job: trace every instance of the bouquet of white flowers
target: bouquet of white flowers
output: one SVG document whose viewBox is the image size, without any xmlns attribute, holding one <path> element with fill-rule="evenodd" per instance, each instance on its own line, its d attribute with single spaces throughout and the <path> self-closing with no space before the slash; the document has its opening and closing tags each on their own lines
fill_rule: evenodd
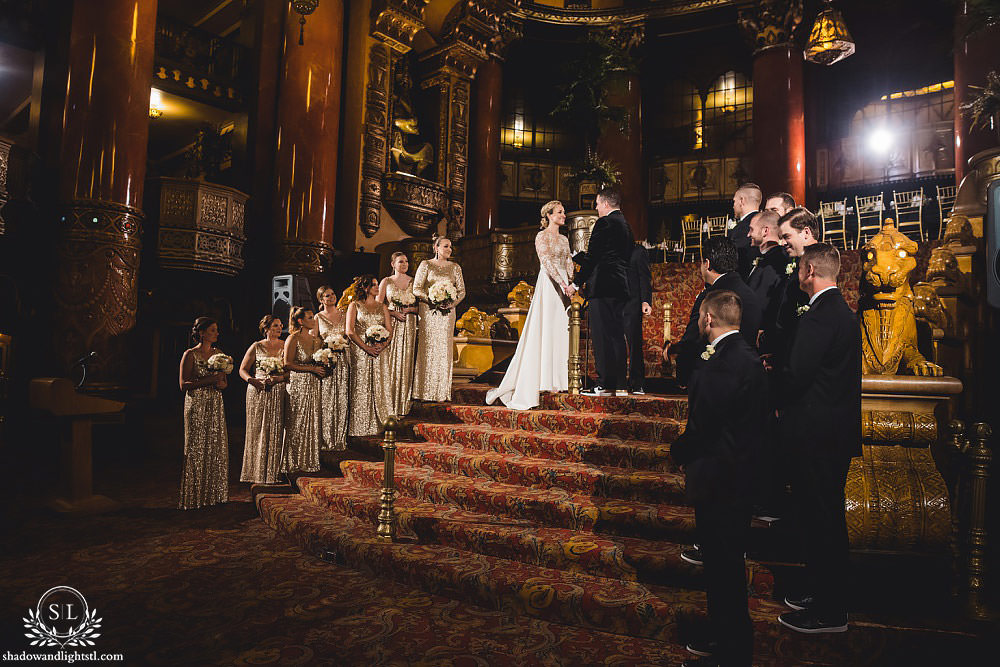
<svg viewBox="0 0 1000 667">
<path fill-rule="evenodd" d="M 415 304 L 416 300 L 411 291 L 406 290 L 401 292 L 397 292 L 391 299 L 392 304 L 396 310 L 401 310 L 405 308 L 413 306 Z"/>
<path fill-rule="evenodd" d="M 327 348 L 335 352 L 339 352 L 345 350 L 348 345 L 348 340 L 343 334 L 337 333 L 331 333 L 323 340 Z"/>
<path fill-rule="evenodd" d="M 262 357 L 257 359 L 256 363 L 256 367 L 265 374 L 269 376 L 273 376 L 281 374 L 284 370 L 284 363 L 282 359 L 278 357 Z"/>
<path fill-rule="evenodd" d="M 433 283 L 428 291 L 428 298 L 434 308 L 443 312 L 446 309 L 457 299 L 457 290 L 452 282 L 448 280 L 443 280 Z"/>
<path fill-rule="evenodd" d="M 332 367 L 336 365 L 336 361 L 332 350 L 326 347 L 322 347 L 312 354 L 312 360 L 318 364 L 323 366 Z"/>
<path fill-rule="evenodd" d="M 222 353 L 216 353 L 207 360 L 207 365 L 210 370 L 226 374 L 230 374 L 233 370 L 233 361 L 231 357 Z"/>
<path fill-rule="evenodd" d="M 386 328 L 380 325 L 373 325 L 366 329 L 363 337 L 366 343 L 370 345 L 375 345 L 388 340 L 390 334 Z"/>
</svg>

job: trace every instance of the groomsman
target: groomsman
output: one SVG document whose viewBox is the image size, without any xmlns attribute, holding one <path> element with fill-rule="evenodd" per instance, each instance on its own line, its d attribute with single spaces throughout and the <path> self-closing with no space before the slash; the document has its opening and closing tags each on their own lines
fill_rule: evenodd
<svg viewBox="0 0 1000 667">
<path fill-rule="evenodd" d="M 800 309 L 798 329 L 785 366 L 784 402 L 779 415 L 779 425 L 791 459 L 793 499 L 799 518 L 805 549 L 807 573 L 810 585 L 806 595 L 785 598 L 786 604 L 797 611 L 780 614 L 778 622 L 796 631 L 806 633 L 830 633 L 847 631 L 846 595 L 849 545 L 845 516 L 845 484 L 851 457 L 861 456 L 861 345 L 859 323 L 835 284 L 841 266 L 838 249 L 822 242 L 805 247 L 798 261 L 797 280 L 809 299 Z"/>
<path fill-rule="evenodd" d="M 748 235 L 752 245 L 759 253 L 754 260 L 747 283 L 757 296 L 762 308 L 762 328 L 767 328 L 767 324 L 775 319 L 777 308 L 780 302 L 780 291 L 784 284 L 788 259 L 778 235 L 778 225 L 779 215 L 772 210 L 767 209 L 752 216 Z"/>
<path fill-rule="evenodd" d="M 762 192 L 759 186 L 753 183 L 743 183 L 733 195 L 733 211 L 736 222 L 733 228 L 729 229 L 727 236 L 736 246 L 739 258 L 738 273 L 745 281 L 749 274 L 754 256 L 748 236 L 750 217 L 759 210 L 762 202 Z"/>
<path fill-rule="evenodd" d="M 626 339 L 629 371 L 628 376 L 628 387 L 631 394 L 644 394 L 645 377 L 644 366 L 642 325 L 644 316 L 649 315 L 652 311 L 651 273 L 646 248 L 639 244 L 634 244 L 631 255 L 628 278 L 629 282 L 629 299 L 624 309 Z"/>
<path fill-rule="evenodd" d="M 756 351 L 740 334 L 741 318 L 740 297 L 732 290 L 714 290 L 706 295 L 699 308 L 698 328 L 704 343 L 699 353 L 705 361 L 689 386 L 689 412 L 685 432 L 671 445 L 671 455 L 685 472 L 687 497 L 695 506 L 697 530 L 704 567 L 711 634 L 707 641 L 692 642 L 688 648 L 695 655 L 712 656 L 712 661 L 688 662 L 684 664 L 712 664 L 750 666 L 752 659 L 752 627 L 747 608 L 747 588 L 744 557 L 748 543 L 751 509 L 750 500 L 754 462 L 764 438 L 767 407 L 765 374 Z"/>
<path fill-rule="evenodd" d="M 706 287 L 697 298 L 690 314 L 687 326 L 681 339 L 672 346 L 665 340 L 663 355 L 665 360 L 669 361 L 669 356 L 676 355 L 677 381 L 682 386 L 687 386 L 692 373 L 700 362 L 701 344 L 701 332 L 698 325 L 699 309 L 704 298 L 712 291 L 727 290 L 735 292 L 741 298 L 742 320 L 739 328 L 741 334 L 751 346 L 755 347 L 761 319 L 761 308 L 756 296 L 737 273 L 738 259 L 736 247 L 728 238 L 717 236 L 707 240 L 702 250 L 701 275 Z"/>
<path fill-rule="evenodd" d="M 771 195 L 765 201 L 764 209 L 774 211 L 779 217 L 784 215 L 796 206 L 795 200 L 790 194 L 783 192 L 779 192 Z"/>
</svg>

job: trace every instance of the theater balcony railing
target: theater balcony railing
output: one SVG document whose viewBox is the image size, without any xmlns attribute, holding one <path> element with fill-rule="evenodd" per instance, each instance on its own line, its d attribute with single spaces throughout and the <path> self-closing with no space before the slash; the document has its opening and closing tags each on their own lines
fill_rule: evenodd
<svg viewBox="0 0 1000 667">
<path fill-rule="evenodd" d="M 241 108 L 248 96 L 251 69 L 250 64 L 249 49 L 235 42 L 168 17 L 160 16 L 157 20 L 155 46 L 153 86 L 195 98 L 210 104 L 233 110 Z"/>
</svg>

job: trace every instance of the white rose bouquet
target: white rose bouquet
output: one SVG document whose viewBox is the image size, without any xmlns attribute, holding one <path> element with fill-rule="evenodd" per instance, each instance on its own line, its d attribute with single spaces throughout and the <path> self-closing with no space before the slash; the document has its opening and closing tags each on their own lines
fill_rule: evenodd
<svg viewBox="0 0 1000 667">
<path fill-rule="evenodd" d="M 284 363 L 282 359 L 278 357 L 262 357 L 257 359 L 256 363 L 256 367 L 265 374 L 269 376 L 275 376 L 284 372 Z"/>
<path fill-rule="evenodd" d="M 234 367 L 232 357 L 229 356 L 222 353 L 216 353 L 207 360 L 207 365 L 210 370 L 223 373 L 228 375 L 232 372 Z"/>
<path fill-rule="evenodd" d="M 326 347 L 322 347 L 312 354 L 312 360 L 316 363 L 320 365 L 332 368 L 336 363 L 334 352 L 330 349 Z"/>
<path fill-rule="evenodd" d="M 380 325 L 372 325 L 365 330 L 363 337 L 366 343 L 370 345 L 376 345 L 388 340 L 390 334 L 386 328 Z"/>
<path fill-rule="evenodd" d="M 444 313 L 457 298 L 457 290 L 452 282 L 448 280 L 443 280 L 433 283 L 428 291 L 428 298 L 432 306 L 436 309 Z"/>
<path fill-rule="evenodd" d="M 401 292 L 396 292 L 394 297 L 392 297 L 391 302 L 395 310 L 402 310 L 409 307 L 412 307 L 416 301 L 415 297 L 409 289 Z"/>
<path fill-rule="evenodd" d="M 343 334 L 337 333 L 332 333 L 325 338 L 324 342 L 327 348 L 335 352 L 340 352 L 345 350 L 348 345 L 348 340 Z"/>
</svg>

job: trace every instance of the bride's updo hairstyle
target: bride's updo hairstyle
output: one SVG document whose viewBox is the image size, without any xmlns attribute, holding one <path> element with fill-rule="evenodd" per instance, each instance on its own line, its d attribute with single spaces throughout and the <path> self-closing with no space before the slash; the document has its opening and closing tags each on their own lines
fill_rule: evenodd
<svg viewBox="0 0 1000 667">
<path fill-rule="evenodd" d="M 202 335 L 212 324 L 217 324 L 217 320 L 204 316 L 200 316 L 194 322 L 190 334 L 190 339 L 193 345 L 199 345 L 202 341 Z"/>
<path fill-rule="evenodd" d="M 541 207 L 541 215 L 540 226 L 544 231 L 550 223 L 548 217 L 554 210 L 557 206 L 561 206 L 562 202 L 558 200 L 553 200 L 548 202 Z"/>
</svg>

